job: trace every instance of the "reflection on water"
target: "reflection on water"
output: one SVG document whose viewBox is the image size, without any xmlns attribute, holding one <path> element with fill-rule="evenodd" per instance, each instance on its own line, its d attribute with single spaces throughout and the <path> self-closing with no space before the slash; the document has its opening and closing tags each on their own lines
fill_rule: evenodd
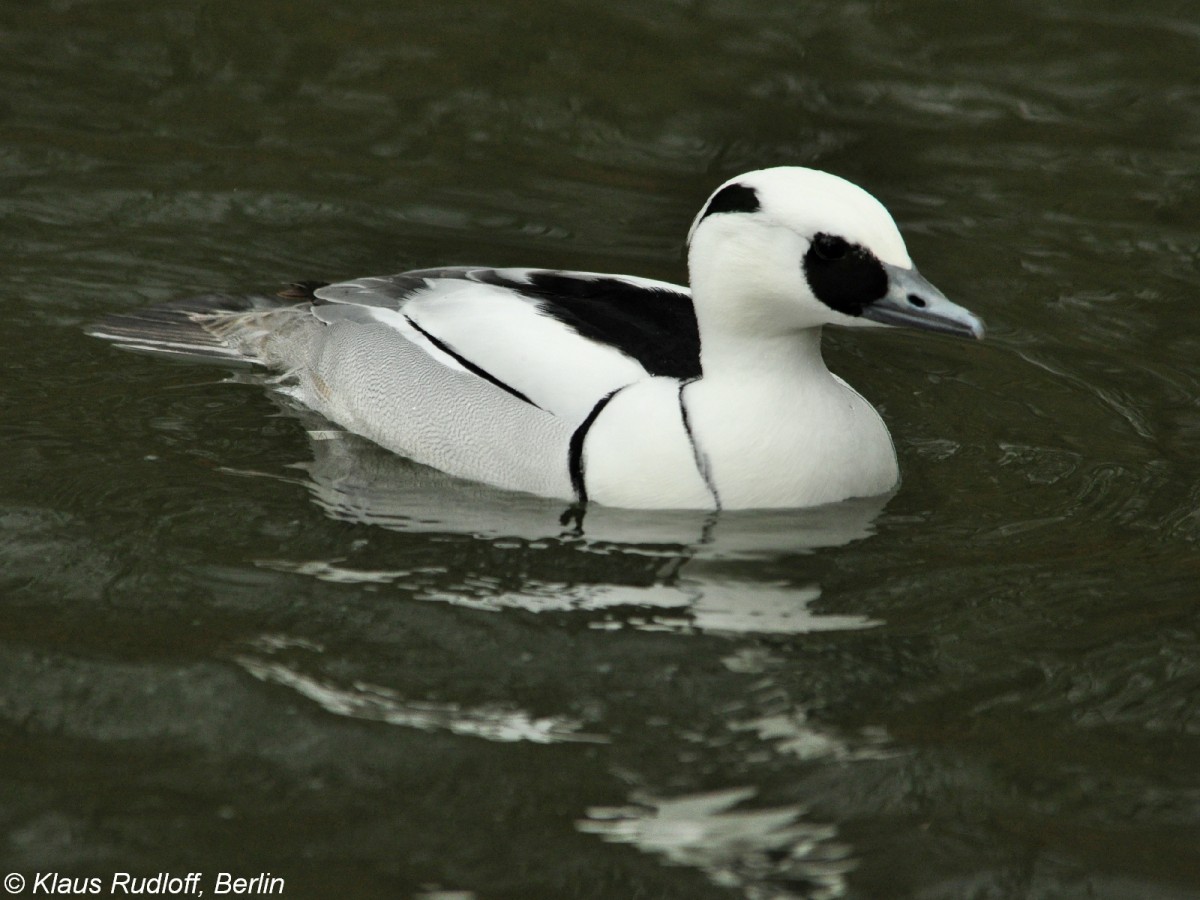
<svg viewBox="0 0 1200 900">
<path fill-rule="evenodd" d="M 646 631 L 699 632 L 715 634 L 789 634 L 865 628 L 879 623 L 864 616 L 815 613 L 809 606 L 821 596 L 817 585 L 799 586 L 760 584 L 747 581 L 725 581 L 704 576 L 701 562 L 692 565 L 683 557 L 668 582 L 643 587 L 623 585 L 548 583 L 530 583 L 519 591 L 477 591 L 473 593 L 435 589 L 423 591 L 420 598 L 468 608 L 493 611 L 511 609 L 537 613 L 560 612 L 608 612 L 608 617 L 591 621 L 591 628 L 614 630 L 632 628 Z M 265 558 L 257 563 L 267 569 L 304 575 L 336 583 L 388 583 L 402 581 L 413 574 L 412 570 L 377 570 L 359 569 L 324 560 L 298 562 Z M 686 565 L 691 576 L 681 575 Z"/>
<path fill-rule="evenodd" d="M 854 742 L 810 722 L 806 711 L 793 705 L 787 697 L 781 697 L 776 709 L 758 714 L 743 720 L 731 719 L 727 725 L 732 732 L 750 732 L 763 744 L 771 747 L 774 753 L 793 757 L 805 761 L 819 759 L 846 761 L 877 759 L 894 756 L 897 752 L 883 729 L 869 729 L 860 734 Z"/>
<path fill-rule="evenodd" d="M 343 685 L 305 674 L 297 664 L 269 658 L 277 651 L 302 649 L 320 653 L 321 647 L 276 636 L 265 636 L 254 642 L 255 652 L 240 653 L 235 660 L 256 679 L 290 688 L 333 714 L 428 731 L 438 731 L 502 742 L 522 741 L 543 744 L 573 741 L 603 742 L 604 737 L 580 733 L 581 724 L 564 717 L 533 717 L 524 711 L 491 707 L 464 708 L 454 703 L 438 703 L 406 699 L 393 689 L 359 682 Z"/>
<path fill-rule="evenodd" d="M 795 805 L 751 810 L 741 806 L 756 795 L 757 790 L 748 787 L 668 798 L 634 796 L 632 806 L 591 808 L 577 826 L 582 832 L 599 835 L 608 842 L 633 844 L 645 852 L 659 855 L 670 864 L 699 868 L 715 885 L 740 890 L 749 898 L 828 900 L 845 895 L 845 874 L 855 868 L 847 847 L 835 841 L 836 829 L 832 826 L 801 821 L 805 810 Z"/>
<path fill-rule="evenodd" d="M 643 585 L 529 581 L 516 590 L 481 582 L 474 593 L 433 589 L 423 592 L 423 599 L 483 610 L 519 609 L 531 612 L 606 612 L 591 627 L 733 634 L 789 634 L 868 627 L 877 623 L 863 616 L 817 613 L 810 607 L 821 595 L 819 586 L 734 577 L 725 564 L 844 545 L 868 536 L 887 498 L 872 498 L 815 509 L 756 512 L 629 511 L 597 506 L 574 510 L 561 503 L 466 482 L 416 464 L 308 417 L 313 461 L 301 465 L 316 502 L 336 519 L 431 535 L 467 535 L 491 540 L 497 546 L 540 548 L 565 544 L 589 553 L 634 555 L 659 560 L 652 583 Z M 412 569 L 370 569 L 351 566 L 340 560 L 260 559 L 259 566 L 339 583 L 387 583 L 408 580 Z"/>
<path fill-rule="evenodd" d="M 693 631 L 716 634 L 799 634 L 808 632 L 864 628 L 878 623 L 863 616 L 822 614 L 808 608 L 821 596 L 817 585 L 797 587 L 762 585 L 744 581 L 726 582 L 693 577 L 679 579 L 676 583 L 645 588 L 601 587 L 581 591 L 580 607 L 648 607 L 655 611 L 640 615 L 624 615 L 593 624 L 593 627 L 617 629 L 624 627 L 682 632 Z"/>
</svg>

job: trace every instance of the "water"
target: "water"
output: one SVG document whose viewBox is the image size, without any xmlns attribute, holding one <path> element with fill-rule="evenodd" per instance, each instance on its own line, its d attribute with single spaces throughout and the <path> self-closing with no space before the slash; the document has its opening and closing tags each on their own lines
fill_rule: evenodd
<svg viewBox="0 0 1200 900">
<path fill-rule="evenodd" d="M 284 877 L 287 897 L 541 898 L 1179 898 L 1200 896 L 1200 654 L 1195 460 L 1200 444 L 1194 303 L 1199 264 L 1200 22 L 1187 2 L 896 3 L 634 2 L 149 4 L 63 1 L 0 8 L 0 236 L 4 265 L 4 465 L 0 478 L 0 869 L 33 878 L 200 873 L 211 896 L 219 873 Z M 539 264 L 682 278 L 682 235 L 706 193 L 739 170 L 786 162 L 817 164 L 865 185 L 894 211 L 924 275 L 989 321 L 984 345 L 917 335 L 829 335 L 830 364 L 883 410 L 896 438 L 905 480 L 895 497 L 823 511 L 699 516 L 591 511 L 577 524 L 554 505 L 449 481 L 359 444 L 311 440 L 298 417 L 221 373 L 123 355 L 81 333 L 92 317 L 203 290 L 263 290 L 296 278 L 339 278 L 442 263 Z"/>
</svg>

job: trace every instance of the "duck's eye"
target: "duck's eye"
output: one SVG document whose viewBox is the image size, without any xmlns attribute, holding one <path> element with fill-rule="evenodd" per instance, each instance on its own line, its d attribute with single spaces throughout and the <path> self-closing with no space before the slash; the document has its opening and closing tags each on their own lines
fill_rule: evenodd
<svg viewBox="0 0 1200 900">
<path fill-rule="evenodd" d="M 812 243 L 812 251 L 821 259 L 827 261 L 835 261 L 843 258 L 850 252 L 851 246 L 846 240 L 840 237 L 819 232 L 815 237 Z"/>
<path fill-rule="evenodd" d="M 814 236 L 803 262 L 804 274 L 815 297 L 834 310 L 852 316 L 860 315 L 866 306 L 884 296 L 888 289 L 888 279 L 884 267 L 871 251 L 859 244 L 853 244 L 840 237 L 823 233 Z"/>
</svg>

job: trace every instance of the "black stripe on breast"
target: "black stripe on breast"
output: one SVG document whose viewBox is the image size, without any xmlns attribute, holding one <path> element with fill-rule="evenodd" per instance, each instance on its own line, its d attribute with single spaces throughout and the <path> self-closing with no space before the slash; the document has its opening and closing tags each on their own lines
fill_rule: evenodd
<svg viewBox="0 0 1200 900">
<path fill-rule="evenodd" d="M 405 321 L 437 348 L 448 355 L 470 372 L 500 388 L 520 400 L 536 408 L 541 408 L 521 392 L 500 380 L 458 353 L 451 347 L 421 327 L 410 316 L 405 316 Z"/>
<path fill-rule="evenodd" d="M 583 504 L 588 501 L 583 460 L 584 443 L 590 429 L 603 410 L 622 388 L 618 388 L 606 395 L 596 404 L 570 437 L 568 453 L 568 465 L 571 482 L 578 501 Z"/>
<path fill-rule="evenodd" d="M 692 429 L 686 404 L 684 398 L 684 390 L 692 381 L 686 381 L 679 386 L 678 398 L 682 421 L 687 437 L 692 448 L 694 460 L 698 471 L 711 495 L 717 510 L 721 510 L 722 506 L 718 490 L 712 477 L 711 467 L 707 457 L 699 447 L 696 440 Z"/>
</svg>

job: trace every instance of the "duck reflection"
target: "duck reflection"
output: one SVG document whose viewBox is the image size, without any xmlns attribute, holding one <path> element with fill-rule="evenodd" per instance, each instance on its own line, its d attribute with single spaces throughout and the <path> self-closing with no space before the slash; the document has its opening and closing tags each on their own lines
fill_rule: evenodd
<svg viewBox="0 0 1200 900">
<path fill-rule="evenodd" d="M 737 634 L 789 634 L 868 627 L 876 623 L 863 616 L 819 613 L 811 608 L 821 595 L 819 584 L 761 577 L 760 566 L 746 565 L 849 544 L 869 536 L 887 498 L 870 498 L 811 509 L 725 512 L 677 511 L 635 511 L 592 506 L 586 509 L 460 480 L 396 456 L 360 438 L 318 423 L 308 429 L 314 457 L 300 466 L 315 502 L 335 519 L 412 533 L 468 536 L 492 542 L 493 546 L 531 549 L 567 548 L 589 554 L 636 559 L 645 575 L 634 584 L 597 579 L 525 580 L 518 589 L 476 578 L 470 591 L 434 587 L 422 593 L 424 599 L 481 609 L 605 613 L 591 622 L 592 627 Z M 264 567 L 340 582 L 403 582 L 410 571 L 356 567 L 341 560 L 259 560 Z"/>
</svg>

